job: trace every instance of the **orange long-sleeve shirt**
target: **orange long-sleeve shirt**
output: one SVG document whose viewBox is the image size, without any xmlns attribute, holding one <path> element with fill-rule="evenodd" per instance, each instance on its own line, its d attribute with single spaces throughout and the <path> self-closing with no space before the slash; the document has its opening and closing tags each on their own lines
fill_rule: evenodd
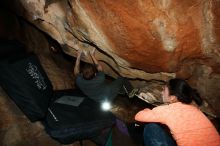
<svg viewBox="0 0 220 146">
<path fill-rule="evenodd" d="M 145 109 L 137 113 L 135 117 L 135 120 L 143 122 L 158 122 L 164 124 L 168 126 L 172 134 L 178 145 L 179 146 L 220 146 L 220 137 L 217 131 L 213 125 L 205 115 L 196 107 L 192 105 L 182 104 L 184 103 L 178 102 L 177 103 L 173 103 L 168 105 L 159 106 L 152 109 L 153 110 L 147 109 Z"/>
</svg>

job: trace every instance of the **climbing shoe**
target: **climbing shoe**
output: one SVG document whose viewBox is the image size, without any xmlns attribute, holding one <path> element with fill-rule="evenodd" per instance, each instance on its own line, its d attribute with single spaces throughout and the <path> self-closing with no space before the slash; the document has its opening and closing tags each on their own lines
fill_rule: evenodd
<svg viewBox="0 0 220 146">
<path fill-rule="evenodd" d="M 139 89 L 138 88 L 136 88 L 132 89 L 132 90 L 128 95 L 129 98 L 133 98 L 136 94 L 137 96 L 137 94 L 139 91 Z"/>
</svg>

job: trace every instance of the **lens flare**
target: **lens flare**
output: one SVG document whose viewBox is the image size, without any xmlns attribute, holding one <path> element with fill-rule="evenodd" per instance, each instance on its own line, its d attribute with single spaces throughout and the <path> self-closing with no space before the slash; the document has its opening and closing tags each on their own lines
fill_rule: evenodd
<svg viewBox="0 0 220 146">
<path fill-rule="evenodd" d="M 105 101 L 101 104 L 102 110 L 107 111 L 111 108 L 111 106 L 110 102 L 106 101 Z"/>
</svg>

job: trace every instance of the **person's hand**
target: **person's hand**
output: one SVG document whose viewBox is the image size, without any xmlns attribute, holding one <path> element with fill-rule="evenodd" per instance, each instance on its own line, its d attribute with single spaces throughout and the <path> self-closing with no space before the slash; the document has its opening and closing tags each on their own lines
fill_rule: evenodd
<svg viewBox="0 0 220 146">
<path fill-rule="evenodd" d="M 81 57 L 82 53 L 82 50 L 80 48 L 77 52 L 77 57 Z"/>
<path fill-rule="evenodd" d="M 94 48 L 88 52 L 91 54 L 89 55 L 94 56 L 95 54 L 95 50 L 97 49 Z"/>
</svg>

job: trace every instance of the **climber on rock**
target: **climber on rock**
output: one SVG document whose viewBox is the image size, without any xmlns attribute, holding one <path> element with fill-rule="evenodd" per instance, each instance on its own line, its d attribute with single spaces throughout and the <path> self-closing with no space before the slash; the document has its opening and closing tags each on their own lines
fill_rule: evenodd
<svg viewBox="0 0 220 146">
<path fill-rule="evenodd" d="M 108 101 L 110 102 L 119 94 L 121 94 L 128 95 L 130 98 L 133 97 L 138 90 L 133 88 L 129 81 L 125 78 L 121 77 L 119 77 L 110 83 L 106 83 L 105 75 L 103 71 L 103 68 L 99 62 L 95 57 L 95 49 L 94 49 L 90 51 L 88 55 L 84 53 L 87 56 L 92 58 L 93 64 L 91 64 L 85 63 L 80 69 L 80 61 L 82 54 L 82 50 L 78 50 L 77 57 L 74 69 L 74 73 L 76 78 L 76 84 L 84 94 L 88 96 L 90 98 L 98 102 Z"/>
</svg>

